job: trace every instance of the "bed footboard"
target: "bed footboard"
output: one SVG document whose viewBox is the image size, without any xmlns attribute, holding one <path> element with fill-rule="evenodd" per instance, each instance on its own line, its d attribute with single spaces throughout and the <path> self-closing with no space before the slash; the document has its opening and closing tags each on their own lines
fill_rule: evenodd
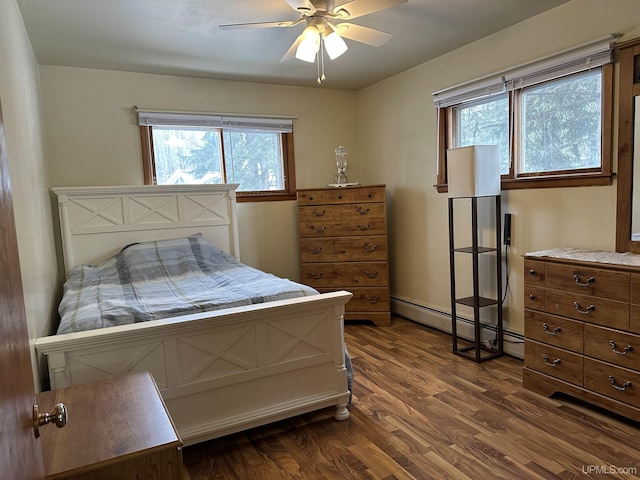
<svg viewBox="0 0 640 480">
<path fill-rule="evenodd" d="M 41 338 L 36 340 L 35 349 L 47 357 L 52 390 L 133 372 L 151 371 L 185 446 L 328 406 L 336 406 L 335 419 L 344 420 L 350 416 L 347 407 L 349 398 L 344 353 L 343 321 L 344 305 L 351 297 L 351 293 L 342 291 L 182 317 Z"/>
</svg>

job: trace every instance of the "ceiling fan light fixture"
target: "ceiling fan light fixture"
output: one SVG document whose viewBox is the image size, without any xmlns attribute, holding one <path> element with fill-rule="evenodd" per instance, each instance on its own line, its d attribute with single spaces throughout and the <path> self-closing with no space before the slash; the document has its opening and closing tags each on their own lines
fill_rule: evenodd
<svg viewBox="0 0 640 480">
<path fill-rule="evenodd" d="M 330 59 L 333 60 L 341 55 L 346 52 L 348 48 L 347 45 L 341 36 L 336 32 L 332 31 L 329 35 L 323 36 L 324 45 L 327 53 Z"/>
<path fill-rule="evenodd" d="M 316 26 L 311 25 L 306 27 L 300 37 L 300 41 L 297 48 L 295 56 L 298 59 L 306 62 L 313 63 L 320 46 L 320 34 Z"/>
</svg>

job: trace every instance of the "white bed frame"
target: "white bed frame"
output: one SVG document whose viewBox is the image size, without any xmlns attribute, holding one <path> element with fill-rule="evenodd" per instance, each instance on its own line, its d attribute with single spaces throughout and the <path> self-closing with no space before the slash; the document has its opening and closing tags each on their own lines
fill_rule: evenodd
<svg viewBox="0 0 640 480">
<path fill-rule="evenodd" d="M 38 338 L 35 343 L 36 350 L 47 357 L 51 388 L 56 389 L 138 371 L 150 371 L 159 387 L 169 412 L 185 445 L 192 444 L 325 407 L 336 406 L 335 419 L 347 420 L 349 396 L 343 344 L 343 323 L 344 305 L 351 297 L 351 293 L 342 291 L 110 328 Z M 173 238 L 201 232 L 208 241 L 239 258 L 236 212 L 235 185 L 182 186 L 165 186 L 54 188 L 58 200 L 65 269 L 67 273 L 75 264 L 98 263 L 119 251 L 126 244 L 138 241 Z"/>
</svg>

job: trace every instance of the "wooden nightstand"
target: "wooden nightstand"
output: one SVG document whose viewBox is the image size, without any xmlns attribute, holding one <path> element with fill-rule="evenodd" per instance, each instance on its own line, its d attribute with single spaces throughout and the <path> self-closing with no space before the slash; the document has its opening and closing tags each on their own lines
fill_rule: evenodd
<svg viewBox="0 0 640 480">
<path fill-rule="evenodd" d="M 148 372 L 143 372 L 38 394 L 37 399 L 40 412 L 50 412 L 56 402 L 64 402 L 68 413 L 67 425 L 59 429 L 51 425 L 40 427 L 46 479 L 59 479 L 124 480 L 131 479 L 178 480 L 182 478 L 182 443 L 167 412 L 154 380 Z"/>
</svg>

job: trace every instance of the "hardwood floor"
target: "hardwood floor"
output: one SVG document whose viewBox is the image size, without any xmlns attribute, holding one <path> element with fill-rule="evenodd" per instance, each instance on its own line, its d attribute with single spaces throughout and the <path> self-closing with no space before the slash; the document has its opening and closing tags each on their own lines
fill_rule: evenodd
<svg viewBox="0 0 640 480">
<path fill-rule="evenodd" d="M 333 419 L 333 409 L 327 409 L 183 449 L 186 479 L 196 480 L 213 479 L 263 480 L 278 479 L 474 479 L 581 479 L 585 478 L 640 479 L 640 424 L 595 409 L 567 398 L 546 398 L 525 390 L 521 386 L 522 361 L 506 356 L 480 364 L 452 355 L 449 335 L 396 316 L 391 327 L 376 327 L 363 324 L 347 324 L 344 335 L 354 364 L 354 394 L 350 419 L 341 423 Z"/>
</svg>

